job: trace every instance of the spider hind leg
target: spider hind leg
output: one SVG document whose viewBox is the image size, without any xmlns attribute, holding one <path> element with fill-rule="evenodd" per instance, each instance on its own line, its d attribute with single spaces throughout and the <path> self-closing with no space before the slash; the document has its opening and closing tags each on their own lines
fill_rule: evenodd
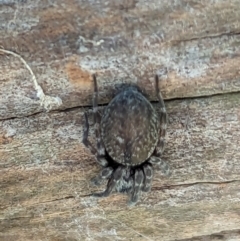
<svg viewBox="0 0 240 241">
<path fill-rule="evenodd" d="M 152 180 L 153 176 L 153 168 L 151 164 L 149 163 L 147 163 L 143 165 L 144 179 L 143 185 L 142 187 L 142 191 L 147 192 L 149 192 L 151 189 Z"/>
<path fill-rule="evenodd" d="M 108 182 L 106 190 L 102 192 L 98 193 L 93 193 L 92 195 L 96 197 L 106 197 L 110 195 L 116 188 L 116 187 L 121 179 L 122 179 L 124 171 L 124 168 L 120 166 L 113 172 L 113 173 L 111 177 Z"/>
<path fill-rule="evenodd" d="M 142 186 L 144 181 L 144 174 L 142 170 L 141 169 L 137 169 L 135 172 L 134 177 L 134 182 L 133 186 L 132 193 L 130 200 L 128 203 L 129 206 L 132 206 L 136 204 L 138 200 L 141 193 Z"/>
<path fill-rule="evenodd" d="M 149 160 L 149 162 L 159 167 L 162 172 L 165 176 L 169 176 L 171 175 L 171 171 L 168 164 L 159 157 L 155 156 L 151 156 Z"/>
<path fill-rule="evenodd" d="M 104 181 L 102 180 L 108 179 L 110 178 L 113 172 L 113 168 L 111 167 L 105 167 L 105 169 L 104 167 L 96 177 L 92 178 L 91 182 L 95 185 L 99 185 Z"/>
</svg>

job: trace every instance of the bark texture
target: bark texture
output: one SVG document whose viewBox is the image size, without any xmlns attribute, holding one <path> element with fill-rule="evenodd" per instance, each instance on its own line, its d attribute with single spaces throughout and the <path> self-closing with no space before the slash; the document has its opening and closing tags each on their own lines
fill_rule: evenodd
<svg viewBox="0 0 240 241">
<path fill-rule="evenodd" d="M 187 0 L 139 1 L 135 0 L 87 1 L 13 1 L 7 0 L 0 3 L 0 47 L 18 53 L 29 64 L 46 95 L 61 97 L 63 104 L 46 113 L 40 104 L 30 72 L 22 63 L 19 58 L 0 52 L 0 240 L 105 240 L 161 240 L 165 241 L 240 240 L 240 92 L 240 7 L 239 0 L 205 0 L 199 1 Z M 165 177 L 156 169 L 151 192 L 143 195 L 138 204 L 131 208 L 126 205 L 127 196 L 116 194 L 104 199 L 91 198 L 91 192 L 104 190 L 106 183 L 99 187 L 92 186 L 89 180 L 98 173 L 100 168 L 95 162 L 94 158 L 81 142 L 84 111 L 88 111 L 90 118 L 90 141 L 95 142 L 91 120 L 92 73 L 96 73 L 98 78 L 101 104 L 107 104 L 115 91 L 122 83 L 133 83 L 139 85 L 149 96 L 150 101 L 156 100 L 154 93 L 154 74 L 159 73 L 161 80 L 161 87 L 166 104 L 169 121 L 164 159 L 168 162 L 173 172 L 170 178 Z"/>
</svg>

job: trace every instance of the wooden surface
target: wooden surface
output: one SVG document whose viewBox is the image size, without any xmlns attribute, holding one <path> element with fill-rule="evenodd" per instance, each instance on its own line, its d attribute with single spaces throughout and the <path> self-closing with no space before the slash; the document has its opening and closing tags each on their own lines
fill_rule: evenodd
<svg viewBox="0 0 240 241">
<path fill-rule="evenodd" d="M 5 1 L 0 6 L 0 46 L 18 53 L 27 61 L 35 74 L 40 84 L 47 94 L 60 97 L 63 101 L 62 108 L 90 105 L 92 88 L 91 73 L 97 73 L 100 84 L 101 98 L 102 103 L 108 103 L 112 90 L 116 84 L 127 82 L 134 82 L 143 87 L 147 92 L 152 93 L 152 79 L 156 72 L 162 76 L 163 81 L 162 85 L 165 98 L 169 99 L 183 97 L 204 96 L 219 93 L 235 92 L 240 90 L 239 70 L 240 60 L 240 7 L 239 0 L 195 1 L 166 0 L 138 1 L 102 0 L 97 2 L 85 1 L 33 1 L 19 2 L 15 4 L 11 1 Z M 0 55 L 1 71 L 1 86 L 0 91 L 1 101 L 0 118 L 4 119 L 19 116 L 27 116 L 42 111 L 36 99 L 36 92 L 31 81 L 29 73 L 19 60 L 14 57 Z"/>
<path fill-rule="evenodd" d="M 0 47 L 16 52 L 24 58 L 34 72 L 39 83 L 47 95 L 61 97 L 63 104 L 48 113 L 41 107 L 29 72 L 19 59 L 13 56 L 0 53 L 0 240 L 157 240 L 169 241 L 178 240 L 240 240 L 240 194 L 239 190 L 240 156 L 240 71 L 240 5 L 238 0 L 196 1 L 91 1 L 5 1 L 0 4 Z M 152 101 L 156 100 L 153 88 L 154 74 L 158 73 L 161 77 L 161 87 L 166 103 L 169 119 L 167 142 L 164 158 L 169 164 L 174 174 L 169 178 L 164 177 L 160 171 L 155 171 L 152 191 L 144 195 L 136 206 L 131 208 L 126 205 L 127 196 L 116 194 L 104 199 L 91 198 L 91 192 L 105 189 L 105 183 L 100 187 L 95 187 L 90 184 L 90 179 L 96 175 L 100 169 L 93 157 L 81 143 L 82 135 L 83 114 L 85 110 L 89 112 L 91 124 L 92 73 L 97 73 L 100 90 L 100 103 L 107 104 L 115 90 L 121 83 L 136 83 L 146 91 Z M 91 125 L 91 140 L 94 142 Z"/>
</svg>

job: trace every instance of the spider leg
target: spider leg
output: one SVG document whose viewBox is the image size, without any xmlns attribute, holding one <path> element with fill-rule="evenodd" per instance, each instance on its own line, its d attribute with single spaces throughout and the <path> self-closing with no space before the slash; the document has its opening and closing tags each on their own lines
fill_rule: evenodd
<svg viewBox="0 0 240 241">
<path fill-rule="evenodd" d="M 165 141 L 166 132 L 167 122 L 167 117 L 165 105 L 159 88 L 159 78 L 157 74 L 155 78 L 156 90 L 156 94 L 159 102 L 160 110 L 160 115 L 159 113 L 160 119 L 160 129 L 159 134 L 160 138 L 157 144 L 156 150 L 157 156 L 161 156 L 162 153 L 164 149 Z"/>
<path fill-rule="evenodd" d="M 110 195 L 114 190 L 116 187 L 118 183 L 121 179 L 123 175 L 124 171 L 124 168 L 120 166 L 113 172 L 113 173 L 112 177 L 109 180 L 107 185 L 107 189 L 103 192 L 99 193 L 94 193 L 93 196 L 98 197 L 106 197 Z"/>
<path fill-rule="evenodd" d="M 149 192 L 151 190 L 151 186 L 153 175 L 153 168 L 151 164 L 149 163 L 145 163 L 147 164 L 143 165 L 143 169 L 144 175 L 145 176 L 142 188 L 142 191 L 147 192 Z"/>
<path fill-rule="evenodd" d="M 171 174 L 169 167 L 166 162 L 163 161 L 160 157 L 164 149 L 166 132 L 167 122 L 167 117 L 165 105 L 159 88 L 159 79 L 158 75 L 155 76 L 156 90 L 156 94 L 159 102 L 160 110 L 160 117 L 159 122 L 160 120 L 160 126 L 159 135 L 160 137 L 156 147 L 155 154 L 155 156 L 152 156 L 149 161 L 149 162 L 153 164 L 157 164 L 165 175 L 168 176 L 172 175 Z"/>
<path fill-rule="evenodd" d="M 88 139 L 89 129 L 89 125 L 87 113 L 84 113 L 85 121 L 83 131 L 83 137 L 82 141 L 85 146 L 90 149 L 91 152 L 94 156 L 96 152 L 96 150 Z"/>
<path fill-rule="evenodd" d="M 98 87 L 96 77 L 97 76 L 93 75 L 94 86 L 93 101 L 93 116 L 94 126 L 95 134 L 97 141 L 98 156 L 99 155 L 105 155 L 105 152 L 104 147 L 102 151 L 101 146 L 102 148 L 101 144 L 100 129 L 100 123 L 101 119 L 99 114 L 98 111 Z"/>
<path fill-rule="evenodd" d="M 141 192 L 142 187 L 144 179 L 144 174 L 142 170 L 141 169 L 137 169 L 135 172 L 134 177 L 134 185 L 131 197 L 129 203 L 127 204 L 131 206 L 135 205 L 138 200 L 139 196 Z"/>
<path fill-rule="evenodd" d="M 159 157 L 155 156 L 151 156 L 149 160 L 150 163 L 153 164 L 157 165 L 161 170 L 165 176 L 169 176 L 171 175 L 171 171 L 168 164 Z"/>
<path fill-rule="evenodd" d="M 108 179 L 110 176 L 111 178 L 111 176 L 113 172 L 113 168 L 111 167 L 107 167 L 103 168 L 99 174 L 91 180 L 94 185 L 100 185 L 104 179 Z"/>
<path fill-rule="evenodd" d="M 94 86 L 93 103 L 93 115 L 94 127 L 97 144 L 97 162 L 102 166 L 107 166 L 108 164 L 108 163 L 105 157 L 106 151 L 105 153 L 105 148 L 100 135 L 100 125 L 101 119 L 100 115 L 98 111 L 98 87 L 96 77 L 97 76 L 93 75 Z"/>
<path fill-rule="evenodd" d="M 82 141 L 85 146 L 90 149 L 91 153 L 95 156 L 97 152 L 96 148 L 94 148 L 92 144 L 88 139 L 89 129 L 89 125 L 87 113 L 84 113 L 85 121 L 85 123 L 83 131 L 83 137 Z M 100 165 L 104 167 L 107 166 L 108 163 L 103 154 L 102 156 L 98 155 L 97 155 L 96 160 Z"/>
</svg>

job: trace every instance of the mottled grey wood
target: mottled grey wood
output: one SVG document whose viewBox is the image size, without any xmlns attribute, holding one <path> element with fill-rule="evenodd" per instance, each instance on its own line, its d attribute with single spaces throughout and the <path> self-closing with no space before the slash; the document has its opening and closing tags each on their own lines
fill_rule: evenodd
<svg viewBox="0 0 240 241">
<path fill-rule="evenodd" d="M 183 100 L 168 101 L 166 105 L 169 116 L 168 135 L 164 158 L 169 164 L 173 172 L 171 178 L 165 178 L 159 171 L 155 172 L 152 191 L 148 194 L 144 195 L 136 206 L 131 208 L 126 206 L 127 196 L 117 194 L 99 200 L 89 196 L 92 192 L 103 190 L 105 186 L 97 187 L 91 186 L 90 179 L 98 173 L 100 167 L 96 163 L 91 155 L 81 142 L 82 135 L 83 113 L 84 109 L 78 108 L 73 110 L 53 113 L 42 113 L 27 117 L 5 120 L 0 122 L 0 240 L 149 240 L 182 240 L 239 240 L 240 214 L 239 178 L 240 168 L 240 93 L 204 98 L 198 98 Z M 94 142 L 93 135 L 92 120 L 90 117 L 90 139 Z"/>
<path fill-rule="evenodd" d="M 97 73 L 100 86 L 101 103 L 107 103 L 116 85 L 126 82 L 136 83 L 145 89 L 150 95 L 152 100 L 156 99 L 152 92 L 153 80 L 155 73 L 159 73 L 162 80 L 162 88 L 166 99 L 182 97 L 204 96 L 219 93 L 235 92 L 240 90 L 239 57 L 240 47 L 240 7 L 239 0 L 218 0 L 214 1 L 204 0 L 200 1 L 188 0 L 139 1 L 133 0 L 67 1 L 63 0 L 53 1 L 11 1 L 7 0 L 0 3 L 0 47 L 19 53 L 29 64 L 47 95 L 58 96 L 64 101 L 60 109 L 90 105 L 91 101 L 92 85 L 91 73 Z M 0 54 L 0 119 L 32 115 L 43 110 L 36 98 L 36 92 L 28 72 L 18 59 Z"/>
<path fill-rule="evenodd" d="M 51 1 L 0 1 L 0 47 L 20 54 L 27 62 L 32 69 L 45 93 L 51 96 L 59 96 L 64 102 L 57 112 L 45 113 L 39 103 L 30 74 L 20 60 L 0 52 L 0 241 L 15 240 L 61 240 L 115 240 L 198 241 L 219 240 L 226 241 L 240 240 L 240 197 L 239 193 L 240 153 L 240 93 L 226 94 L 240 91 L 240 34 L 240 7 L 239 0 L 204 0 L 200 1 L 188 0 L 137 1 L 133 0 L 67 1 L 63 0 Z M 168 101 L 167 108 L 169 115 L 168 137 L 164 157 L 173 170 L 173 174 L 168 180 L 159 171 L 155 172 L 152 191 L 148 194 L 144 195 L 136 207 L 130 208 L 126 206 L 127 196 L 117 194 L 100 200 L 89 197 L 92 192 L 103 190 L 105 185 L 98 188 L 90 185 L 90 179 L 98 173 L 99 168 L 94 159 L 81 143 L 84 107 L 91 105 L 92 87 L 92 72 L 97 74 L 100 90 L 100 103 L 108 103 L 115 89 L 122 83 L 136 83 L 148 93 L 151 100 L 156 100 L 154 93 L 154 74 L 159 73 L 161 80 L 161 88 L 165 99 L 183 98 L 182 100 Z M 210 95 L 225 94 L 206 98 L 191 98 Z M 95 141 L 91 131 L 91 141 Z M 58 111 L 66 109 L 70 111 Z"/>
</svg>

